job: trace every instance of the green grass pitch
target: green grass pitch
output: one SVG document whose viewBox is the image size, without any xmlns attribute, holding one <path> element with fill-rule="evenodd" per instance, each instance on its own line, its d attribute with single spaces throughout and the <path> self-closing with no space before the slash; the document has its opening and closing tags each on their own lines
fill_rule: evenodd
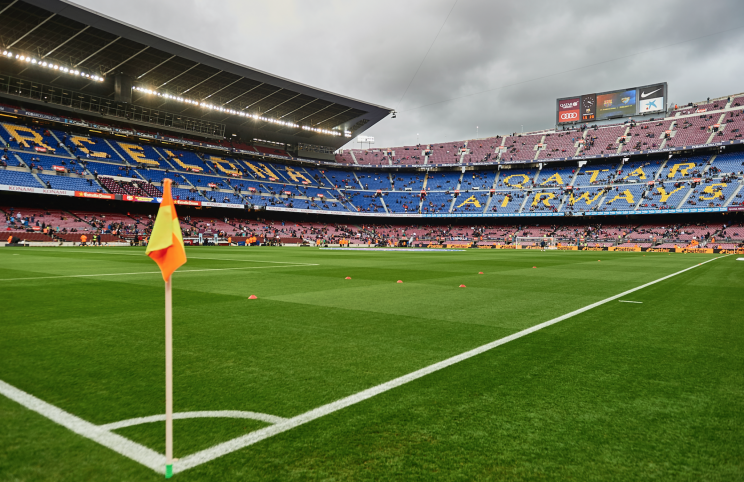
<svg viewBox="0 0 744 482">
<path fill-rule="evenodd" d="M 468 250 L 463 252 L 350 252 L 297 248 L 221 248 L 187 248 L 188 262 L 174 277 L 174 411 L 245 411 L 290 418 L 689 267 L 696 268 L 637 291 L 615 300 L 373 397 L 176 474 L 172 480 L 192 481 L 313 480 L 688 480 L 725 481 L 744 480 L 744 265 L 733 256 L 694 254 Z M 0 380 L 97 426 L 164 413 L 163 280 L 142 248 L 84 248 L 8 248 L 0 250 Z M 164 476 L 70 430 L 0 394 L 0 481 L 157 481 Z M 174 421 L 175 456 L 181 458 L 272 425 L 262 420 L 234 418 L 192 418 Z M 164 422 L 153 422 L 116 429 L 116 433 L 162 454 L 164 450 Z"/>
</svg>

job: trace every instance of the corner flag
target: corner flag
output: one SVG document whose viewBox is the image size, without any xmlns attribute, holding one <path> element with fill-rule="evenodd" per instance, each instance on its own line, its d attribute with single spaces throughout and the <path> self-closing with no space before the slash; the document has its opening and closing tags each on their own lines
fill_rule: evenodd
<svg viewBox="0 0 744 482">
<path fill-rule="evenodd" d="M 163 196 L 145 253 L 158 264 L 164 280 L 168 281 L 175 270 L 187 262 L 181 230 L 171 192 L 171 179 L 165 179 L 163 185 Z"/>
<path fill-rule="evenodd" d="M 165 282 L 165 337 L 166 359 L 166 457 L 165 478 L 171 478 L 173 474 L 173 368 L 172 345 L 172 273 L 186 262 L 185 250 L 180 227 L 171 193 L 171 179 L 165 179 L 163 183 L 163 196 L 145 253 L 158 264 Z"/>
</svg>

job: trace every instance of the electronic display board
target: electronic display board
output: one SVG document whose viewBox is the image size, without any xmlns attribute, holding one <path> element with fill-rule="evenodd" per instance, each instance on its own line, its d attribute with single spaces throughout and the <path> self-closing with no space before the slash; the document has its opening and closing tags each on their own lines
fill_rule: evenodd
<svg viewBox="0 0 744 482">
<path fill-rule="evenodd" d="M 668 94 L 668 87 L 667 82 L 640 87 L 629 88 L 557 99 L 556 110 L 556 123 L 561 124 L 581 122 L 599 121 L 665 111 Z"/>
<path fill-rule="evenodd" d="M 597 120 L 601 120 L 609 118 L 631 116 L 636 114 L 636 89 L 624 90 L 601 94 L 596 95 L 596 116 Z"/>
</svg>

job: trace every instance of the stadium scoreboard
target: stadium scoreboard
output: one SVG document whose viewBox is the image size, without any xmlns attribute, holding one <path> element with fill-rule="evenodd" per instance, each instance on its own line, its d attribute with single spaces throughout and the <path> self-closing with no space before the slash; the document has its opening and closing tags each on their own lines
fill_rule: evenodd
<svg viewBox="0 0 744 482">
<path fill-rule="evenodd" d="M 557 99 L 556 108 L 556 124 L 563 124 L 581 122 L 598 121 L 666 111 L 666 107 L 668 84 L 664 82 L 640 87 L 629 88 Z"/>
</svg>

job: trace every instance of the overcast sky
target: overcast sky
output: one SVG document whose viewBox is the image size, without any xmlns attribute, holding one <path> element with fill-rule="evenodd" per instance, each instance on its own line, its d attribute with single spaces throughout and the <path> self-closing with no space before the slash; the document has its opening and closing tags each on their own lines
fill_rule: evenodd
<svg viewBox="0 0 744 482">
<path fill-rule="evenodd" d="M 157 34 L 222 57 L 299 82 L 398 110 L 397 118 L 383 120 L 364 134 L 374 136 L 378 147 L 416 144 L 418 134 L 423 144 L 473 138 L 493 135 L 549 128 L 555 123 L 555 98 L 667 81 L 672 102 L 685 103 L 744 91 L 744 0 L 626 0 L 619 2 L 587 0 L 484 1 L 466 0 L 376 0 L 372 2 L 345 0 L 156 0 L 73 0 L 79 4 Z M 413 77 L 429 49 L 417 76 Z"/>
</svg>

